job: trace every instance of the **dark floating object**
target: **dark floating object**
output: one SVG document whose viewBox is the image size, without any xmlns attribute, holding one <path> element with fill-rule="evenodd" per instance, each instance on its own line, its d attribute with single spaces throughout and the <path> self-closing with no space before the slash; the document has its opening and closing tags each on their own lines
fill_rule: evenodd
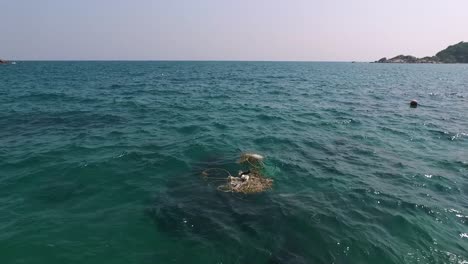
<svg viewBox="0 0 468 264">
<path fill-rule="evenodd" d="M 418 102 L 415 100 L 411 100 L 410 103 L 410 107 L 415 108 L 418 106 Z"/>
</svg>

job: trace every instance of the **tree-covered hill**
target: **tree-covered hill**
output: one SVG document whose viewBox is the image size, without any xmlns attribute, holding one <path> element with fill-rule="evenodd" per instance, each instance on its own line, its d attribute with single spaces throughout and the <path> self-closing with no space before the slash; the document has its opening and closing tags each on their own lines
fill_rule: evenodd
<svg viewBox="0 0 468 264">
<path fill-rule="evenodd" d="M 441 62 L 446 63 L 468 63 L 468 42 L 461 42 L 459 43 L 448 47 L 448 48 L 437 53 L 436 56 Z"/>
</svg>

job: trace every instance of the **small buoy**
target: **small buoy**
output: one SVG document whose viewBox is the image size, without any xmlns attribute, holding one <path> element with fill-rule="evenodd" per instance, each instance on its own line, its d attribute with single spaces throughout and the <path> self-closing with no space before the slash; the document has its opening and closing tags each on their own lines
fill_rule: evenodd
<svg viewBox="0 0 468 264">
<path fill-rule="evenodd" d="M 410 107 L 415 108 L 418 106 L 418 102 L 415 100 L 411 100 L 410 105 Z"/>
</svg>

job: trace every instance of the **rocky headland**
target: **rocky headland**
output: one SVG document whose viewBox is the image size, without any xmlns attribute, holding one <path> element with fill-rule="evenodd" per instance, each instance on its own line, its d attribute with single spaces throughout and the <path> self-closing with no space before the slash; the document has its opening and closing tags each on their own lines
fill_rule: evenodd
<svg viewBox="0 0 468 264">
<path fill-rule="evenodd" d="M 468 42 L 461 42 L 451 46 L 439 52 L 434 56 L 429 57 L 418 58 L 414 56 L 404 55 L 399 55 L 395 57 L 388 59 L 384 57 L 374 63 L 468 63 Z"/>
</svg>

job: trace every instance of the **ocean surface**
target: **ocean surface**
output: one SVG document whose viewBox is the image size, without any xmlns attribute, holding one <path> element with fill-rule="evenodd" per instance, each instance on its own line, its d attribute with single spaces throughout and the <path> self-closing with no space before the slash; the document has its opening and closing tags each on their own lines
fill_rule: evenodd
<svg viewBox="0 0 468 264">
<path fill-rule="evenodd" d="M 123 263 L 266 263 L 468 263 L 468 65 L 410 65 L 353 63 L 225 62 L 19 62 L 15 65 L 0 65 L 0 264 Z M 200 173 L 207 168 L 223 168 L 234 174 L 243 167 L 236 162 L 242 152 L 255 152 L 265 156 L 265 173 L 274 180 L 273 190 L 255 195 L 241 195 L 218 191 L 215 183 L 204 180 Z M 418 108 L 409 108 L 410 99 L 417 99 L 420 104 Z"/>
</svg>

